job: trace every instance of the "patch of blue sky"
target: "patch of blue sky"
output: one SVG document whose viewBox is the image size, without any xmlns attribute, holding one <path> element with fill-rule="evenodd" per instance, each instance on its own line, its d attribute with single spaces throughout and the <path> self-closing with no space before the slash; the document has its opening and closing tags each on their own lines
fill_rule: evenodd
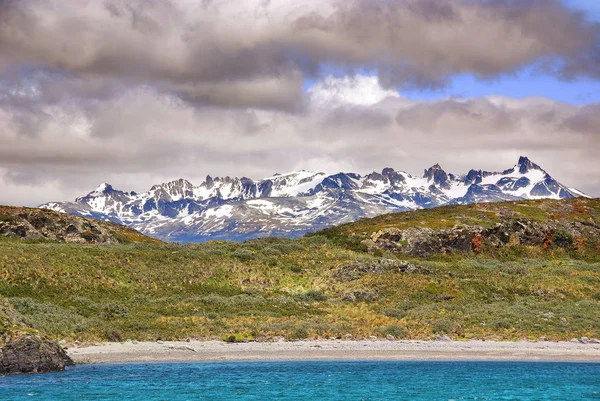
<svg viewBox="0 0 600 401">
<path fill-rule="evenodd" d="M 490 80 L 480 80 L 470 74 L 463 74 L 454 78 L 446 88 L 435 90 L 411 90 L 399 92 L 404 96 L 413 100 L 432 100 L 449 97 L 469 98 L 491 95 L 500 95 L 513 98 L 523 98 L 535 96 L 545 97 L 557 101 L 575 104 L 584 104 L 600 102 L 600 82 L 590 79 L 583 78 L 570 81 L 563 81 L 549 75 L 533 73 L 529 67 L 519 73 Z"/>
<path fill-rule="evenodd" d="M 534 67 L 526 67 L 514 73 L 490 79 L 479 79 L 471 74 L 463 74 L 453 77 L 445 88 L 437 89 L 399 89 L 400 94 L 412 100 L 433 100 L 451 97 L 467 98 L 494 95 L 500 95 L 513 98 L 522 98 L 538 96 L 572 104 L 586 104 L 600 102 L 600 82 L 593 79 L 583 78 L 567 81 L 561 80 L 551 75 L 536 72 Z M 562 0 L 570 7 L 584 12 L 589 20 L 600 23 L 600 0 Z M 326 66 L 321 68 L 321 75 L 343 76 L 348 74 L 348 71 L 338 67 Z M 319 78 L 312 77 L 306 79 L 304 83 L 304 90 L 308 90 Z M 364 70 L 356 72 L 362 75 L 376 75 L 376 70 Z"/>
</svg>

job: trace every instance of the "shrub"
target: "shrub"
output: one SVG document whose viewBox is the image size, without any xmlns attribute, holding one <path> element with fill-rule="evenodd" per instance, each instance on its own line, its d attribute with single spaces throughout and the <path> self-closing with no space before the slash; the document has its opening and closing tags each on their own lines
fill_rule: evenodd
<svg viewBox="0 0 600 401">
<path fill-rule="evenodd" d="M 301 273 L 303 270 L 301 266 L 297 264 L 293 264 L 290 268 L 291 272 L 296 273 Z"/>
<path fill-rule="evenodd" d="M 281 252 L 280 253 L 284 254 L 288 254 L 290 253 L 299 251 L 304 250 L 304 247 L 299 244 L 295 242 L 280 242 L 282 243 L 274 244 L 273 247 L 274 248 Z"/>
<path fill-rule="evenodd" d="M 387 308 L 383 310 L 383 314 L 386 316 L 398 319 L 400 319 L 406 316 L 406 312 L 403 310 L 395 308 Z"/>
<path fill-rule="evenodd" d="M 396 325 L 392 325 L 385 327 L 384 332 L 385 335 L 390 335 L 396 338 L 401 338 L 405 336 L 406 334 L 406 330 L 404 327 Z"/>
<path fill-rule="evenodd" d="M 10 298 L 9 301 L 21 316 L 23 321 L 27 324 L 43 332 L 55 333 L 64 336 L 68 335 L 73 332 L 84 332 L 89 330 L 90 321 L 84 317 L 67 309 L 61 307 L 48 302 L 42 302 L 26 297 L 21 298 Z"/>
<path fill-rule="evenodd" d="M 272 247 L 266 247 L 261 250 L 261 254 L 265 255 L 266 256 L 278 256 L 282 255 L 282 253 L 279 249 Z"/>
<path fill-rule="evenodd" d="M 437 334 L 451 334 L 454 329 L 454 323 L 450 320 L 442 318 L 435 320 L 432 325 L 432 331 Z"/>
<path fill-rule="evenodd" d="M 329 241 L 326 237 L 316 234 L 318 235 L 312 235 L 304 237 L 301 241 L 306 244 L 309 245 L 323 245 L 327 243 Z"/>
<path fill-rule="evenodd" d="M 296 339 L 294 340 L 304 339 L 308 338 L 309 335 L 307 326 L 302 325 L 298 326 L 297 326 L 293 329 L 288 337 L 290 339 Z"/>
<path fill-rule="evenodd" d="M 494 328 L 499 329 L 509 329 L 511 328 L 511 324 L 505 321 L 498 321 L 493 324 L 493 326 Z"/>
<path fill-rule="evenodd" d="M 503 264 L 499 267 L 499 271 L 502 272 L 512 275 L 516 275 L 525 276 L 529 274 L 529 269 L 523 263 L 513 262 L 510 262 Z"/>
<path fill-rule="evenodd" d="M 585 249 L 587 245 L 587 242 L 585 238 L 581 237 L 575 237 L 574 240 L 574 248 L 577 252 L 582 253 Z"/>
<path fill-rule="evenodd" d="M 553 238 L 553 242 L 558 246 L 564 248 L 573 245 L 574 241 L 574 237 L 569 233 L 565 231 L 561 230 L 554 232 Z"/>
<path fill-rule="evenodd" d="M 111 330 L 105 334 L 105 336 L 108 341 L 115 342 L 122 342 L 123 340 L 122 336 L 121 335 L 118 331 L 114 330 Z"/>
<path fill-rule="evenodd" d="M 124 318 L 129 316 L 129 312 L 127 307 L 118 303 L 114 301 L 111 301 L 103 306 L 101 313 L 101 317 L 106 318 L 104 319 L 111 320 L 117 318 Z"/>
<path fill-rule="evenodd" d="M 11 216 L 4 215 L 0 215 L 0 222 L 11 222 L 15 220 L 15 218 Z"/>
<path fill-rule="evenodd" d="M 484 236 L 480 234 L 478 234 L 471 240 L 472 244 L 472 247 L 474 252 L 479 252 L 483 249 L 484 245 Z"/>
<path fill-rule="evenodd" d="M 235 333 L 236 334 L 231 334 L 225 335 L 221 337 L 222 340 L 226 342 L 232 343 L 245 342 L 253 341 L 255 337 L 251 334 Z"/>
<path fill-rule="evenodd" d="M 255 255 L 253 251 L 247 249 L 239 248 L 237 249 L 231 253 L 231 256 L 241 261 L 247 261 L 251 260 L 255 258 Z"/>
<path fill-rule="evenodd" d="M 320 290 L 310 290 L 303 294 L 298 294 L 294 295 L 294 299 L 299 302 L 319 302 L 326 301 L 327 299 L 326 295 Z"/>
</svg>

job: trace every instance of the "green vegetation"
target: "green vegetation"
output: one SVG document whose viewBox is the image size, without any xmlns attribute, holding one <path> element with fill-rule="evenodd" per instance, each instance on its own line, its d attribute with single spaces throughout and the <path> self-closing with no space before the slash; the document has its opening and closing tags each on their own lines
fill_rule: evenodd
<svg viewBox="0 0 600 401">
<path fill-rule="evenodd" d="M 231 342 L 267 339 L 282 336 L 289 339 L 344 337 L 358 339 L 372 336 L 417 339 L 448 335 L 455 339 L 483 338 L 508 340 L 546 336 L 549 340 L 567 340 L 577 336 L 600 337 L 600 252 L 596 238 L 572 238 L 557 232 L 545 246 L 516 245 L 491 251 L 483 250 L 466 254 L 434 255 L 427 258 L 408 257 L 383 250 L 367 253 L 361 237 L 386 228 L 430 227 L 445 228 L 469 221 L 486 227 L 495 224 L 500 209 L 537 221 L 556 220 L 593 224 L 600 221 L 599 200 L 577 200 L 566 202 L 524 202 L 450 207 L 382 216 L 334 228 L 296 240 L 266 238 L 245 243 L 219 242 L 185 245 L 144 243 L 109 245 L 36 242 L 0 238 L 0 296 L 8 300 L 24 322 L 58 340 L 78 341 L 213 338 Z M 401 271 L 397 263 L 420 268 Z"/>
<path fill-rule="evenodd" d="M 5 215 L 0 214 L 0 222 L 12 222 L 16 219 L 15 218 L 11 216 Z"/>
</svg>

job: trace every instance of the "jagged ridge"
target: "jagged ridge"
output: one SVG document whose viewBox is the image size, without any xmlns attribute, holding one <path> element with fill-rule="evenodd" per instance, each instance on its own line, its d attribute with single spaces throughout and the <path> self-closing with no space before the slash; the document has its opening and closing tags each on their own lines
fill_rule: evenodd
<svg viewBox="0 0 600 401">
<path fill-rule="evenodd" d="M 135 228 L 148 235 L 167 240 L 184 242 L 217 239 L 243 240 L 267 236 L 296 237 L 308 232 L 359 219 L 387 213 L 428 208 L 444 205 L 546 198 L 555 199 L 566 199 L 585 195 L 558 182 L 539 166 L 525 157 L 521 157 L 515 166 L 501 172 L 471 170 L 465 175 L 448 174 L 438 163 L 425 171 L 423 177 L 415 177 L 405 172 L 388 168 L 363 176 L 352 173 L 341 173 L 330 175 L 305 171 L 281 174 L 258 181 L 247 178 L 215 177 L 208 176 L 198 187 L 183 179 L 153 186 L 149 191 L 140 194 L 116 190 L 108 184 L 102 184 L 92 192 L 71 202 L 52 202 L 40 206 L 77 215 L 121 223 Z"/>
</svg>

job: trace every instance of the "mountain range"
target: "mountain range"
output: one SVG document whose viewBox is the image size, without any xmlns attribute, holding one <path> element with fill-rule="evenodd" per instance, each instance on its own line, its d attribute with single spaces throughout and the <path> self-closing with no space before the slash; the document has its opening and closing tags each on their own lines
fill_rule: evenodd
<svg viewBox="0 0 600 401">
<path fill-rule="evenodd" d="M 242 240 L 270 236 L 295 237 L 335 225 L 392 212 L 397 212 L 448 205 L 544 198 L 565 199 L 587 195 L 573 188 L 566 187 L 554 179 L 542 168 L 525 157 L 520 157 L 516 165 L 501 172 L 471 170 L 465 175 L 456 175 L 446 172 L 437 164 L 425 170 L 421 178 L 390 168 L 364 175 L 345 173 L 330 175 L 302 170 L 285 174 L 278 174 L 258 181 L 247 178 L 215 177 L 207 176 L 204 182 L 197 186 L 183 179 L 157 185 L 142 193 L 120 191 L 105 183 L 86 195 L 71 202 L 48 202 L 40 207 L 82 216 L 124 224 L 153 237 L 168 241 L 187 242 L 204 242 L 210 240 Z"/>
</svg>

